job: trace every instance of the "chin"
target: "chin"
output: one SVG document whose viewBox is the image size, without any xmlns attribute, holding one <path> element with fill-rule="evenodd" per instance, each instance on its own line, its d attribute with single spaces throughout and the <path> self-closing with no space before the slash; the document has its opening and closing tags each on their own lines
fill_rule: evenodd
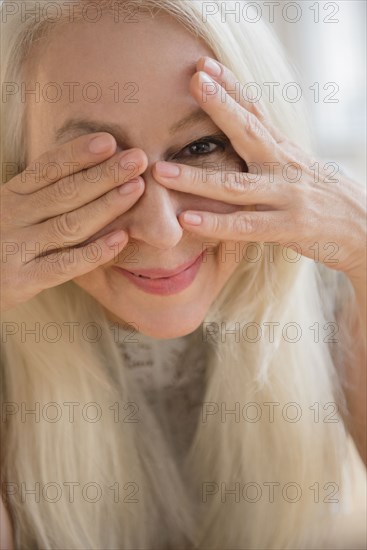
<svg viewBox="0 0 367 550">
<path fill-rule="evenodd" d="M 134 318 L 119 314 L 115 311 L 106 311 L 107 316 L 111 318 L 112 312 L 114 322 L 120 322 L 123 326 L 127 323 L 135 327 L 137 332 L 156 339 L 171 339 L 185 336 L 192 333 L 200 326 L 204 319 L 207 312 L 206 307 L 193 313 L 192 306 L 187 308 L 187 312 L 182 308 L 178 311 L 174 307 L 171 311 L 167 311 L 154 314 L 153 312 L 149 315 L 148 311 L 142 311 L 141 314 L 134 315 Z M 123 320 L 129 318 L 128 322 Z"/>
</svg>

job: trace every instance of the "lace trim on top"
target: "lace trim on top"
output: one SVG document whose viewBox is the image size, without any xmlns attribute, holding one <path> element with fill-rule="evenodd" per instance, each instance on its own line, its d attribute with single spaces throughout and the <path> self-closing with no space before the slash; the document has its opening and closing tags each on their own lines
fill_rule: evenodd
<svg viewBox="0 0 367 550">
<path fill-rule="evenodd" d="M 201 336 L 201 326 L 191 334 L 173 339 L 158 340 L 140 333 L 131 335 L 131 330 L 126 330 L 119 325 L 118 332 L 118 343 L 124 363 L 128 369 L 130 375 L 143 391 L 149 403 L 162 426 L 173 451 L 178 458 L 183 456 L 188 450 L 198 422 L 200 418 L 205 388 L 206 355 Z"/>
</svg>

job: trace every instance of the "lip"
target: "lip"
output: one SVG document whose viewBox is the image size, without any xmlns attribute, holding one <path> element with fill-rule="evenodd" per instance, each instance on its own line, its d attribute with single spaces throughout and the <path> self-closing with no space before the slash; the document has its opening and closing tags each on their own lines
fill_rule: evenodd
<svg viewBox="0 0 367 550">
<path fill-rule="evenodd" d="M 187 288 L 194 280 L 201 266 L 202 261 L 205 255 L 206 249 L 200 255 L 173 270 L 156 269 L 152 270 L 137 270 L 133 272 L 117 266 L 112 266 L 113 269 L 124 276 L 137 287 L 144 291 L 152 294 L 165 295 L 175 294 Z M 139 277 L 136 273 L 147 277 L 154 276 L 152 279 Z"/>
<path fill-rule="evenodd" d="M 172 277 L 180 273 L 195 263 L 198 258 L 204 253 L 202 252 L 194 258 L 188 261 L 183 264 L 172 270 L 167 270 L 160 268 L 144 270 L 145 269 L 129 270 L 125 270 L 133 274 L 151 278 L 152 279 L 165 278 Z"/>
</svg>

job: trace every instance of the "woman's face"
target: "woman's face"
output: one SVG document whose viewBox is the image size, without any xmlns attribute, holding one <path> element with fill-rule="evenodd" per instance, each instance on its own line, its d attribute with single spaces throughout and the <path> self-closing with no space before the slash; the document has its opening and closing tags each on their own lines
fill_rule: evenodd
<svg viewBox="0 0 367 550">
<path fill-rule="evenodd" d="M 129 244 L 114 260 L 74 279 L 75 283 L 84 289 L 101 303 L 110 319 L 134 324 L 138 331 L 156 338 L 172 338 L 189 334 L 201 324 L 210 306 L 237 266 L 239 257 L 232 252 L 240 243 L 205 240 L 183 230 L 177 218 L 181 211 L 191 209 L 223 213 L 237 211 L 235 206 L 191 194 L 182 193 L 165 188 L 154 179 L 152 168 L 158 160 L 170 160 L 195 166 L 210 163 L 220 170 L 240 170 L 243 164 L 229 143 L 224 149 L 214 144 L 187 146 L 220 130 L 209 117 L 197 118 L 172 132 L 171 128 L 199 107 L 189 91 L 189 84 L 199 58 L 204 55 L 214 57 L 212 51 L 168 15 L 153 18 L 140 18 L 139 22 L 115 22 L 112 17 L 103 17 L 99 22 L 73 22 L 56 29 L 47 48 L 34 49 L 28 65 L 32 82 L 37 81 L 42 92 L 50 82 L 57 83 L 62 94 L 58 102 L 50 102 L 46 93 L 41 93 L 41 101 L 27 100 L 27 161 L 33 160 L 47 150 L 89 131 L 85 129 L 75 129 L 56 142 L 56 132 L 70 118 L 91 119 L 100 123 L 103 132 L 103 123 L 117 123 L 129 138 L 123 149 L 137 147 L 147 155 L 147 169 L 142 175 L 145 182 L 145 191 L 133 207 L 96 233 L 96 238 L 120 227 L 129 234 Z M 177 287 L 170 293 L 152 293 L 138 286 L 118 270 L 116 266 L 132 271 L 162 268 L 172 270 L 194 259 L 207 248 L 209 252 L 204 257 L 192 282 L 184 288 Z M 99 100 L 94 100 L 96 90 L 100 91 Z"/>
</svg>

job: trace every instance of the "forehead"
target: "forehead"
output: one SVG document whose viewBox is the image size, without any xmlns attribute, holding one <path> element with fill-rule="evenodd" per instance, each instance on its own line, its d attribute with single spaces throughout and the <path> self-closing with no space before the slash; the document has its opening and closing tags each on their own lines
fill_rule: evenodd
<svg viewBox="0 0 367 550">
<path fill-rule="evenodd" d="M 96 23 L 72 22 L 55 29 L 48 40 L 47 49 L 41 42 L 34 49 L 28 68 L 27 78 L 31 82 L 38 81 L 41 91 L 41 99 L 38 103 L 30 101 L 30 121 L 37 120 L 37 124 L 47 123 L 48 130 L 60 127 L 65 118 L 71 116 L 118 120 L 132 120 L 139 127 L 153 124 L 158 131 L 175 121 L 179 113 L 185 114 L 197 106 L 189 91 L 189 82 L 200 56 L 214 54 L 204 42 L 196 37 L 169 15 L 161 14 L 154 17 L 139 17 L 138 23 L 115 22 L 113 17 L 105 15 Z"/>
</svg>

